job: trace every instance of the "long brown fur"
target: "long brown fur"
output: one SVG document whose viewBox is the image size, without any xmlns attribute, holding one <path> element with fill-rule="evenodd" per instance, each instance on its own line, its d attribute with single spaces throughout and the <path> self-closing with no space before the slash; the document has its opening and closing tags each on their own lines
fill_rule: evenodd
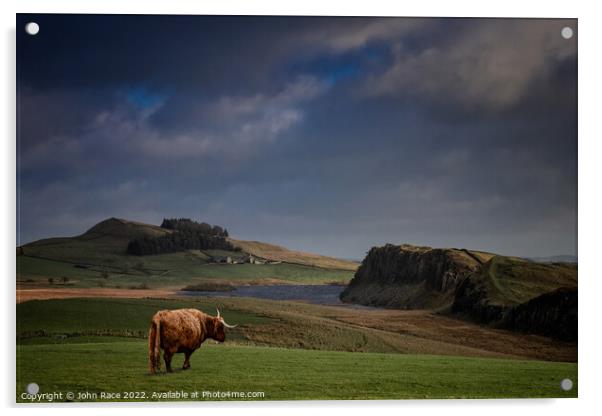
<svg viewBox="0 0 602 416">
<path fill-rule="evenodd" d="M 176 310 L 163 310 L 156 313 L 152 318 L 149 331 L 149 369 L 152 374 L 161 369 L 160 349 L 164 349 L 164 358 L 167 372 L 171 372 L 171 360 L 174 353 L 185 353 L 184 370 L 190 367 L 190 356 L 205 340 L 210 338 L 220 342 L 225 341 L 225 330 L 223 318 L 210 316 L 196 309 L 180 309 Z"/>
<path fill-rule="evenodd" d="M 160 318 L 156 315 L 152 318 L 149 333 L 149 368 L 152 373 L 159 371 L 161 366 L 160 357 L 160 346 L 161 342 L 160 331 L 161 333 L 160 324 Z"/>
</svg>

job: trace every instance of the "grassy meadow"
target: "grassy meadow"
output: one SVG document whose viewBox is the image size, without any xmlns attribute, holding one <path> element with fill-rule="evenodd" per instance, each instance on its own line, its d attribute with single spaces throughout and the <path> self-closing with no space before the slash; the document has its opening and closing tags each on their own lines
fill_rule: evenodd
<svg viewBox="0 0 602 416">
<path fill-rule="evenodd" d="M 78 298 L 28 301 L 17 305 L 17 401 L 28 401 L 21 394 L 29 382 L 40 384 L 40 392 L 109 392 L 138 391 L 147 395 L 131 400 L 153 400 L 152 392 L 180 391 L 263 391 L 265 396 L 256 400 L 336 399 L 483 398 L 506 397 L 576 397 L 576 388 L 567 393 L 558 388 L 561 379 L 568 378 L 577 381 L 577 363 L 543 361 L 521 358 L 519 349 L 508 355 L 500 350 L 509 343 L 526 344 L 527 351 L 534 348 L 526 341 L 500 339 L 500 345 L 469 345 L 455 333 L 444 340 L 438 330 L 431 337 L 401 329 L 382 330 L 358 324 L 359 320 L 377 319 L 382 311 L 371 314 L 355 309 L 244 298 L 144 299 Z M 193 307 L 212 313 L 218 305 L 228 322 L 239 324 L 239 328 L 229 331 L 226 342 L 219 345 L 209 341 L 193 354 L 191 370 L 181 371 L 182 356 L 178 353 L 174 360 L 175 373 L 150 376 L 148 372 L 146 335 L 150 318 L 158 309 Z M 416 326 L 439 328 L 450 323 L 445 318 L 433 323 L 411 319 L 410 315 L 404 321 Z M 481 342 L 490 342 L 496 332 L 483 334 Z M 112 400 L 98 396 L 93 400 Z"/>
<path fill-rule="evenodd" d="M 577 380 L 576 364 L 530 361 L 415 355 L 339 352 L 236 345 L 228 342 L 222 345 L 207 343 L 194 353 L 191 360 L 192 368 L 185 371 L 180 370 L 183 360 L 181 354 L 176 355 L 173 366 L 179 369 L 170 374 L 148 375 L 146 359 L 147 344 L 141 340 L 133 342 L 23 345 L 18 347 L 18 364 L 17 401 L 24 401 L 21 395 L 28 383 L 34 381 L 40 385 L 40 392 L 71 392 L 76 393 L 125 392 L 141 392 L 140 397 L 130 400 L 153 400 L 153 392 L 181 391 L 263 392 L 265 396 L 254 400 L 393 399 L 562 397 L 576 397 L 576 387 L 570 392 L 563 392 L 559 386 L 560 380 L 566 377 Z"/>
<path fill-rule="evenodd" d="M 178 288 L 208 280 L 226 280 L 234 284 L 263 283 L 288 283 L 315 284 L 335 282 L 348 282 L 353 276 L 353 271 L 330 269 L 291 263 L 269 264 L 222 264 L 208 263 L 203 252 L 195 251 L 150 256 L 110 256 L 97 259 L 98 263 L 87 263 L 34 257 L 26 255 L 17 257 L 18 282 L 23 288 L 34 287 L 60 288 L 65 287 L 83 288 L 96 287 L 119 288 L 160 288 L 165 287 Z M 63 283 L 66 276 L 67 282 Z"/>
<path fill-rule="evenodd" d="M 499 305 L 514 305 L 526 302 L 544 293 L 548 293 L 561 287 L 577 287 L 577 265 L 565 263 L 546 264 L 501 256 L 496 256 L 486 266 L 482 272 L 475 277 L 476 284 L 487 292 L 490 304 Z"/>
</svg>

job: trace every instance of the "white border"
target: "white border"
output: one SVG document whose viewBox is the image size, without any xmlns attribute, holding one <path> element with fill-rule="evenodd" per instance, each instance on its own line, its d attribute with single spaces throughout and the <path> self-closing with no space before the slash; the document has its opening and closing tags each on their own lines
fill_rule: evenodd
<svg viewBox="0 0 602 416">
<path fill-rule="evenodd" d="M 594 2 L 544 1 L 507 0 L 495 2 L 461 0 L 445 1 L 390 2 L 378 0 L 353 3 L 349 1 L 304 0 L 295 2 L 266 1 L 193 2 L 189 0 L 138 1 L 112 0 L 67 1 L 20 0 L 0 2 L 3 29 L 2 52 L 0 63 L 2 94 L 0 105 L 0 124 L 3 130 L 1 174 L 2 178 L 3 214 L 2 263 L 4 272 L 0 277 L 5 284 L 3 312 L 4 322 L 2 333 L 4 339 L 1 384 L 2 405 L 10 407 L 15 398 L 14 374 L 15 220 L 15 13 L 114 13 L 137 14 L 226 14 L 416 16 L 519 17 L 562 17 L 579 18 L 579 243 L 580 292 L 579 399 L 551 400 L 425 401 L 335 402 L 307 402 L 163 404 L 153 405 L 118 404 L 98 406 L 85 406 L 85 413 L 104 415 L 110 406 L 111 412 L 130 413 L 135 410 L 150 414 L 163 414 L 167 411 L 184 413 L 195 412 L 244 413 L 249 415 L 327 413 L 338 412 L 353 415 L 372 413 L 408 413 L 458 415 L 481 414 L 506 416 L 510 413 L 543 412 L 547 415 L 591 414 L 599 410 L 601 380 L 599 320 L 602 275 L 598 264 L 601 230 L 600 164 L 602 135 L 600 129 L 600 75 L 602 71 L 600 52 L 602 17 Z M 43 408 L 31 406 L 17 409 L 29 414 L 38 411 L 52 414 L 82 412 L 82 406 L 51 405 Z"/>
</svg>

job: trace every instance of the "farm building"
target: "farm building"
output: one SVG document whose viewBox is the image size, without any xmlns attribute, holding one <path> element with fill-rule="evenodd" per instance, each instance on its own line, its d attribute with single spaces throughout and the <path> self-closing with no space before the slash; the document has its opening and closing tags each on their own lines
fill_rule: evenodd
<svg viewBox="0 0 602 416">
<path fill-rule="evenodd" d="M 211 261 L 215 263 L 219 263 L 232 264 L 233 262 L 233 260 L 231 256 L 215 256 L 211 258 Z"/>
</svg>

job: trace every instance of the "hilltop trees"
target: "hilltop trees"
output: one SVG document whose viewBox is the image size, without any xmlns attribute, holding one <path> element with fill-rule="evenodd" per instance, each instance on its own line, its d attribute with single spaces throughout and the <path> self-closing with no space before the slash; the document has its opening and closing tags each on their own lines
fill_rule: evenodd
<svg viewBox="0 0 602 416">
<path fill-rule="evenodd" d="M 144 237 L 133 240 L 128 244 L 127 253 L 137 255 L 151 255 L 175 252 L 189 250 L 196 250 L 219 249 L 233 251 L 240 251 L 224 238 L 228 236 L 227 231 L 218 225 L 212 226 L 206 223 L 200 223 L 184 218 L 179 219 L 164 219 L 160 227 L 173 231 L 171 233 L 158 237 Z"/>
<path fill-rule="evenodd" d="M 164 219 L 161 225 L 162 228 L 173 230 L 182 231 L 192 231 L 204 234 L 215 236 L 228 237 L 227 232 L 221 227 L 217 225 L 212 226 L 204 222 L 200 223 L 187 218 L 181 218 L 177 219 L 173 218 L 171 219 Z"/>
</svg>

